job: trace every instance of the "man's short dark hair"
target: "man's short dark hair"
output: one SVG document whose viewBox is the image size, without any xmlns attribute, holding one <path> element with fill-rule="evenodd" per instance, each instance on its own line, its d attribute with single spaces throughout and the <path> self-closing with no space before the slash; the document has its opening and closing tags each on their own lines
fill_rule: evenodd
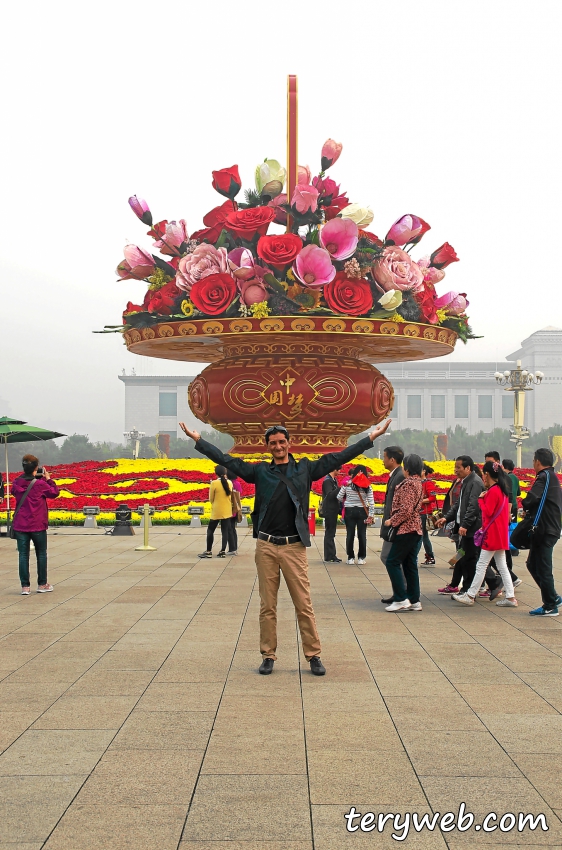
<svg viewBox="0 0 562 850">
<path fill-rule="evenodd" d="M 535 451 L 534 456 L 534 460 L 538 461 L 541 465 L 545 467 L 549 467 L 554 465 L 554 454 L 550 449 L 546 448 L 540 448 Z"/>
<path fill-rule="evenodd" d="M 469 467 L 473 472 L 474 468 L 474 461 L 470 456 L 466 455 L 461 455 L 455 459 L 460 462 L 464 468 Z"/>
<path fill-rule="evenodd" d="M 512 472 L 515 468 L 515 465 L 512 459 L 504 459 L 502 463 L 504 469 L 508 471 L 508 472 Z"/>
<path fill-rule="evenodd" d="M 490 458 L 495 461 L 499 463 L 501 460 L 499 452 L 492 450 L 494 451 L 489 451 L 485 453 L 485 458 Z"/>
<path fill-rule="evenodd" d="M 389 446 L 384 449 L 384 454 L 386 454 L 389 459 L 394 459 L 399 465 L 402 464 L 404 457 L 404 451 L 398 446 Z"/>
<path fill-rule="evenodd" d="M 421 457 L 415 453 L 411 453 L 404 458 L 404 468 L 410 475 L 414 475 L 421 476 L 423 466 L 423 462 Z"/>
<path fill-rule="evenodd" d="M 276 425 L 271 427 L 267 429 L 264 436 L 267 445 L 270 437 L 275 434 L 279 433 L 283 434 L 288 441 L 290 439 L 288 430 L 284 426 L 280 425 Z"/>
</svg>

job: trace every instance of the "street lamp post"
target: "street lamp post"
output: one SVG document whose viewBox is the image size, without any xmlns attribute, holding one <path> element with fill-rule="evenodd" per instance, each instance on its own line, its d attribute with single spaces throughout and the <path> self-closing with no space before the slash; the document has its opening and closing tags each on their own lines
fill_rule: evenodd
<svg viewBox="0 0 562 850">
<path fill-rule="evenodd" d="M 541 383 L 544 376 L 542 372 L 538 371 L 534 374 L 529 372 L 521 367 L 521 361 L 517 361 L 517 367 L 513 370 L 495 373 L 495 378 L 498 384 L 505 386 L 507 391 L 514 393 L 514 424 L 510 430 L 511 434 L 510 439 L 516 446 L 516 464 L 519 469 L 522 465 L 522 442 L 530 436 L 530 430 L 524 425 L 525 393 L 533 389 L 532 384 L 537 385 Z"/>
<path fill-rule="evenodd" d="M 145 436 L 145 432 L 138 431 L 134 425 L 133 428 L 128 432 L 124 432 L 124 436 L 126 440 L 131 441 L 133 448 L 133 457 L 136 461 L 138 458 L 140 443 L 140 439 Z"/>
</svg>

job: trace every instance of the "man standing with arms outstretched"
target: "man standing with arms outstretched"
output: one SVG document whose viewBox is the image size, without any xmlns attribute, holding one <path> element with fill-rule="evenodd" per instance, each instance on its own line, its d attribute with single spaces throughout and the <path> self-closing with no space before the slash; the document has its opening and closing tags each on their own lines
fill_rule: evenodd
<svg viewBox="0 0 562 850">
<path fill-rule="evenodd" d="M 272 456 L 271 463 L 264 461 L 254 464 L 221 452 L 217 447 L 201 438 L 198 432 L 189 430 L 183 422 L 179 424 L 185 434 L 194 440 L 197 450 L 215 462 L 224 466 L 247 482 L 255 484 L 255 503 L 252 515 L 253 535 L 257 539 L 255 556 L 261 601 L 260 614 L 260 647 L 263 660 L 258 672 L 265 675 L 272 673 L 277 647 L 277 597 L 282 571 L 296 611 L 305 657 L 313 674 L 321 676 L 326 672 L 320 658 L 321 648 L 311 601 L 306 547 L 310 546 L 308 511 L 311 484 L 371 448 L 373 441 L 387 430 L 390 420 L 383 425 L 376 427 L 369 435 L 341 452 L 326 454 L 314 461 L 304 458 L 297 462 L 290 453 L 290 434 L 283 425 L 272 426 L 265 431 L 265 443 Z"/>
</svg>

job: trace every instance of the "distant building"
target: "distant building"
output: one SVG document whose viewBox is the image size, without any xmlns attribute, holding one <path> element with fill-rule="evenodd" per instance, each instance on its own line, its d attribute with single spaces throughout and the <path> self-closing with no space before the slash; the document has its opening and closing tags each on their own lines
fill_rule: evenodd
<svg viewBox="0 0 562 850">
<path fill-rule="evenodd" d="M 526 394 L 525 424 L 534 432 L 562 422 L 562 328 L 547 327 L 536 332 L 523 342 L 519 350 L 509 355 L 507 361 L 491 362 L 457 362 L 441 358 L 430 360 L 379 365 L 380 371 L 390 379 L 395 389 L 395 406 L 392 412 L 394 430 L 408 428 L 438 432 L 460 425 L 472 434 L 480 431 L 489 432 L 496 428 L 507 429 L 513 420 L 513 396 L 495 382 L 494 373 L 513 369 L 519 359 L 524 367 L 534 373 L 538 370 L 546 374 L 542 384 Z M 179 420 L 199 430 L 203 424 L 193 416 L 187 402 L 187 389 L 194 377 L 178 376 L 140 376 L 123 374 L 118 377 L 125 385 L 125 432 L 135 427 L 149 435 L 163 432 L 177 437 Z"/>
<path fill-rule="evenodd" d="M 442 358 L 415 362 L 383 364 L 379 367 L 393 385 L 395 393 L 395 404 L 392 414 L 394 430 L 406 428 L 441 432 L 459 425 L 467 429 L 468 433 L 489 432 L 496 428 L 507 429 L 513 421 L 513 394 L 497 384 L 494 377 L 496 371 L 502 372 L 515 368 L 518 359 L 529 372 L 543 371 L 545 375 L 542 383 L 526 394 L 525 424 L 533 433 L 562 422 L 562 328 L 547 327 L 536 332 L 523 342 L 519 350 L 509 355 L 507 361 L 491 362 L 458 362 Z"/>
</svg>

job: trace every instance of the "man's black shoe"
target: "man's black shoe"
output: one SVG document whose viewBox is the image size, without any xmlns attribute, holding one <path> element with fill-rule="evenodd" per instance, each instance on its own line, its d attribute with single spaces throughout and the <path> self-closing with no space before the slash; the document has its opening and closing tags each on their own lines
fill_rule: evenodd
<svg viewBox="0 0 562 850">
<path fill-rule="evenodd" d="M 321 676 L 325 675 L 326 671 L 319 657 L 313 657 L 310 661 L 310 665 L 311 673 L 317 676 Z"/>
<path fill-rule="evenodd" d="M 394 597 L 392 596 L 390 597 L 380 599 L 381 603 L 387 605 L 392 603 L 393 601 L 394 603 Z"/>
<path fill-rule="evenodd" d="M 270 658 L 264 658 L 259 668 L 259 673 L 265 675 L 271 674 L 273 670 L 274 663 L 274 659 Z"/>
<path fill-rule="evenodd" d="M 341 563 L 342 561 L 342 559 L 336 557 L 336 558 L 329 559 L 325 559 L 325 562 L 328 563 Z"/>
</svg>

